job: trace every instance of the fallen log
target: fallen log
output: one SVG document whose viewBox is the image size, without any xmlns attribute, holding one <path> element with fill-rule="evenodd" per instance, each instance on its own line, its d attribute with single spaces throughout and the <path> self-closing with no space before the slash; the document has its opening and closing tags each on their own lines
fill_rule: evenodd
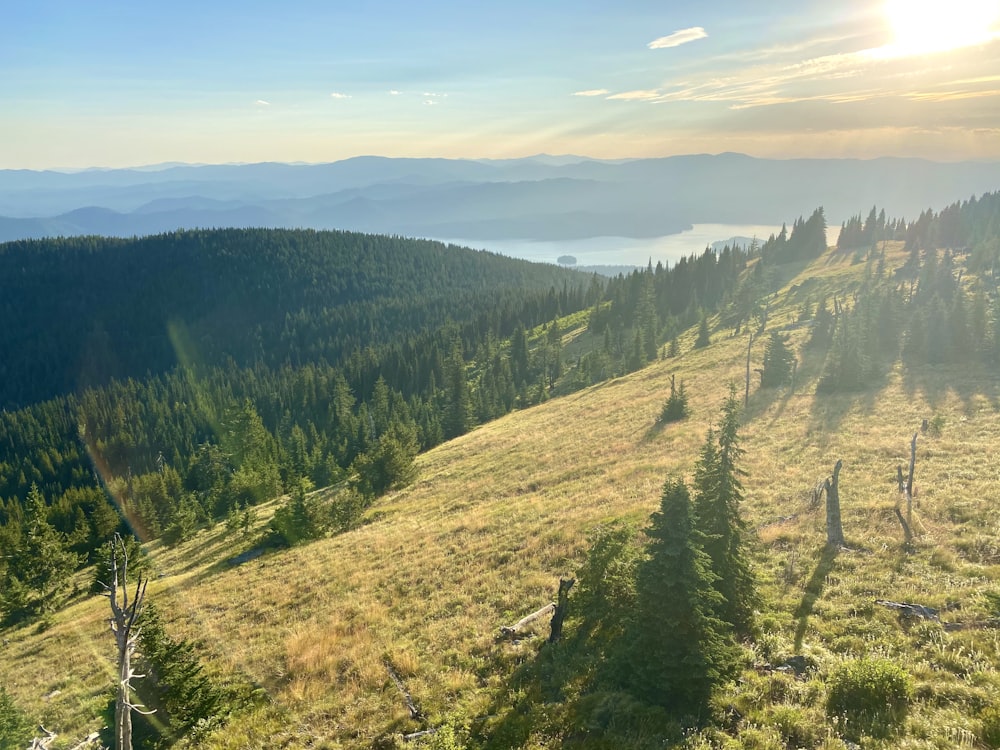
<svg viewBox="0 0 1000 750">
<path fill-rule="evenodd" d="M 536 620 L 555 611 L 556 607 L 556 603 L 551 603 L 528 615 L 520 620 L 512 626 L 503 626 L 500 628 L 501 636 L 506 637 L 512 637 Z"/>
<path fill-rule="evenodd" d="M 390 677 L 398 690 L 402 695 L 409 711 L 412 719 L 423 721 L 424 717 L 422 711 L 416 703 L 406 688 L 400 676 L 389 660 L 385 660 L 384 664 Z"/>
<path fill-rule="evenodd" d="M 897 611 L 900 619 L 922 619 L 940 622 L 939 611 L 933 608 L 917 604 L 896 602 L 876 599 L 875 604 L 886 607 Z"/>
<path fill-rule="evenodd" d="M 432 728 L 408 734 L 403 734 L 402 737 L 403 741 L 410 741 L 433 735 L 438 732 L 438 728 Z"/>
</svg>

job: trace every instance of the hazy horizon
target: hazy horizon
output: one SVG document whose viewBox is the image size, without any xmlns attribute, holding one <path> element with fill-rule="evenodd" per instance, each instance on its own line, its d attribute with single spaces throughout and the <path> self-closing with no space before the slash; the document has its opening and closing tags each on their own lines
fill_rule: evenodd
<svg viewBox="0 0 1000 750">
<path fill-rule="evenodd" d="M 416 5 L 389 0 L 354 7 L 303 0 L 277 12 L 267 4 L 179 2 L 124 8 L 101 0 L 84 5 L 66 0 L 42 0 L 10 7 L 0 32 L 0 91 L 6 112 L 0 122 L 0 169 L 122 168 L 170 163 L 326 163 L 365 154 L 421 158 L 507 159 L 539 154 L 584 154 L 597 159 L 645 158 L 734 151 L 762 158 L 868 158 L 909 155 L 937 161 L 1000 160 L 1000 4 L 993 0 L 954 0 L 950 3 L 849 0 L 837 4 L 775 0 L 753 5 L 724 0 L 709 7 L 689 2 L 666 4 L 631 3 L 614 9 L 599 3 L 509 3 L 496 7 L 432 2 Z"/>
</svg>

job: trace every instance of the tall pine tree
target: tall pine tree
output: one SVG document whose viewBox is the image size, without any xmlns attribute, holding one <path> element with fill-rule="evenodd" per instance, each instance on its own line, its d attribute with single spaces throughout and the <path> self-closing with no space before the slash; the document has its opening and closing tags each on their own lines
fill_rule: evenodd
<svg viewBox="0 0 1000 750">
<path fill-rule="evenodd" d="M 732 625 L 737 635 L 746 636 L 753 631 L 753 613 L 757 603 L 756 584 L 748 558 L 746 524 L 739 509 L 743 498 L 743 487 L 739 478 L 746 474 L 738 465 L 744 451 L 739 444 L 739 407 L 735 386 L 731 384 L 729 396 L 723 407 L 722 418 L 717 430 L 710 429 L 696 466 L 695 479 L 695 505 L 698 529 L 706 536 L 705 549 L 711 560 L 712 569 L 717 577 L 715 586 L 722 598 L 717 611 L 720 618 Z"/>
<path fill-rule="evenodd" d="M 727 625 L 716 615 L 722 606 L 722 597 L 717 588 L 717 577 L 712 571 L 712 562 L 703 549 L 706 539 L 693 523 L 689 490 L 683 481 L 671 479 L 664 485 L 659 512 L 654 513 L 646 533 L 651 540 L 648 559 L 638 569 L 635 632 L 630 642 L 631 687 L 637 697 L 666 708 L 679 717 L 705 718 L 711 690 L 734 674 L 737 652 Z"/>
</svg>

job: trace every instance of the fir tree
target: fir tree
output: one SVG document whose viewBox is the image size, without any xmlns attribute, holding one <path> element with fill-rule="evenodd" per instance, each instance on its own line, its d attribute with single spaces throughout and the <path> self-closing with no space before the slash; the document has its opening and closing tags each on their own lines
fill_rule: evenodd
<svg viewBox="0 0 1000 750">
<path fill-rule="evenodd" d="M 646 533 L 651 541 L 648 559 L 639 567 L 636 585 L 637 600 L 634 633 L 630 644 L 631 688 L 641 699 L 668 709 L 680 718 L 705 718 L 708 712 L 708 701 L 714 688 L 735 673 L 737 651 L 728 632 L 728 625 L 716 616 L 722 605 L 722 597 L 715 586 L 717 577 L 712 571 L 712 561 L 702 548 L 705 538 L 692 522 L 689 490 L 681 480 L 668 480 L 664 486 L 659 513 L 654 513 Z"/>
<path fill-rule="evenodd" d="M 753 612 L 757 603 L 756 583 L 748 558 L 746 524 L 741 515 L 740 507 L 743 497 L 743 487 L 739 478 L 746 473 L 738 466 L 744 450 L 739 446 L 739 406 L 734 385 L 730 386 L 730 394 L 723 407 L 722 418 L 717 430 L 710 429 L 696 466 L 695 479 L 695 505 L 698 528 L 706 537 L 705 549 L 711 559 L 712 569 L 717 577 L 716 586 L 722 598 L 717 612 L 721 619 L 731 624 L 738 635 L 749 635 L 753 628 Z"/>
<path fill-rule="evenodd" d="M 688 416 L 690 412 L 683 381 L 682 380 L 679 386 L 675 386 L 675 378 L 672 374 L 671 379 L 671 393 L 664 405 L 658 419 L 659 423 L 669 423 L 682 420 Z"/>
<path fill-rule="evenodd" d="M 78 567 L 81 559 L 70 550 L 66 535 L 56 530 L 48 521 L 48 509 L 43 496 L 36 485 L 32 485 L 25 504 L 25 531 L 21 546 L 9 553 L 6 580 L 0 588 L 0 608 L 9 620 L 46 614 L 60 606 L 71 581 L 71 575 Z"/>
<path fill-rule="evenodd" d="M 710 331 L 706 312 L 702 309 L 699 324 L 698 334 L 695 343 L 695 348 L 702 348 L 707 347 L 710 343 Z"/>
<path fill-rule="evenodd" d="M 777 331 L 772 331 L 766 344 L 761 377 L 761 386 L 765 388 L 779 387 L 788 383 L 791 378 L 794 356 L 787 346 L 785 337 Z"/>
</svg>

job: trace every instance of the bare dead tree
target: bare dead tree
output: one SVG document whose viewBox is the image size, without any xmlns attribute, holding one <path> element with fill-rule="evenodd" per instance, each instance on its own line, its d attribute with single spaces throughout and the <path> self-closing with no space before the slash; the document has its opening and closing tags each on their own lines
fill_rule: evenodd
<svg viewBox="0 0 1000 750">
<path fill-rule="evenodd" d="M 904 533 L 905 542 L 909 544 L 913 538 L 912 528 L 913 528 L 912 512 L 914 488 L 914 478 L 916 451 L 916 445 L 919 432 L 914 432 L 910 445 L 911 451 L 908 475 L 904 478 L 901 466 L 897 466 L 897 480 L 898 488 L 901 498 L 906 504 L 906 514 L 905 519 L 898 506 L 893 509 L 900 523 Z"/>
<path fill-rule="evenodd" d="M 132 723 L 131 714 L 133 710 L 146 715 L 154 712 L 144 711 L 132 701 L 132 679 L 145 676 L 135 674 L 132 668 L 132 657 L 135 651 L 140 629 L 137 625 L 142 613 L 148 579 L 141 574 L 137 577 L 134 593 L 130 600 L 128 588 L 128 554 L 123 539 L 117 533 L 111 543 L 111 583 L 106 586 L 112 612 L 110 627 L 116 639 L 118 662 L 118 676 L 115 711 L 115 750 L 132 750 Z"/>
<path fill-rule="evenodd" d="M 918 433 L 914 432 L 911 442 L 911 452 L 907 482 L 906 487 L 907 517 L 908 524 L 912 527 L 912 509 L 914 489 L 914 474 L 915 468 L 916 448 Z"/>
<path fill-rule="evenodd" d="M 746 367 L 745 385 L 744 408 L 748 406 L 751 372 L 751 349 L 755 336 L 754 332 L 750 331 L 749 335 L 747 348 Z"/>
<path fill-rule="evenodd" d="M 845 544 L 842 526 L 839 493 L 839 476 L 842 466 L 842 460 L 838 460 L 835 465 L 832 476 L 824 481 L 824 489 L 826 493 L 827 527 L 828 546 L 835 547 L 843 547 Z"/>
<path fill-rule="evenodd" d="M 561 638 L 563 625 L 567 614 L 569 605 L 568 598 L 569 591 L 575 583 L 575 578 L 566 579 L 560 578 L 559 584 L 557 601 L 550 625 L 550 634 L 548 642 L 553 644 Z"/>
</svg>

